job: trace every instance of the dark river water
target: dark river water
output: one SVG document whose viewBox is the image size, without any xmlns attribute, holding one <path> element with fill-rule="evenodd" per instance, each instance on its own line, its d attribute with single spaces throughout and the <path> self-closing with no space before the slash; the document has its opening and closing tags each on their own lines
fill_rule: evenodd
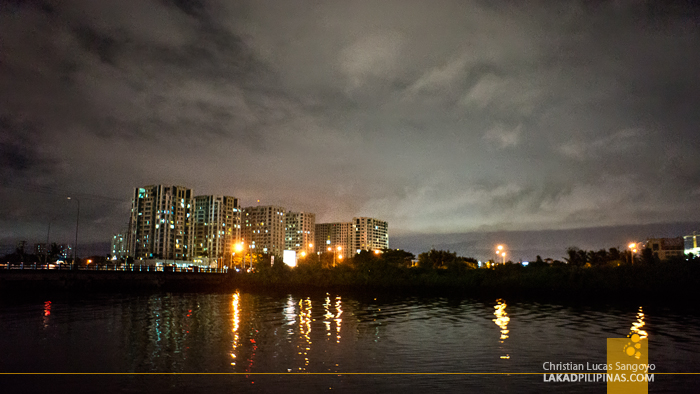
<svg viewBox="0 0 700 394">
<path fill-rule="evenodd" d="M 660 375 L 664 373 L 700 373 L 700 309 L 682 304 L 643 305 L 628 303 L 586 305 L 493 299 L 477 300 L 460 298 L 308 293 L 271 295 L 239 292 L 231 294 L 186 293 L 82 295 L 19 299 L 5 295 L 0 303 L 0 373 L 0 392 L 90 392 L 107 393 L 280 392 L 301 393 L 325 391 L 358 392 L 434 392 L 523 393 L 559 392 L 606 393 L 605 382 L 544 382 L 544 363 L 606 363 L 606 338 L 623 338 L 634 332 L 648 335 L 649 362 L 655 365 L 654 383 L 649 383 L 649 393 L 700 392 L 700 375 Z"/>
</svg>

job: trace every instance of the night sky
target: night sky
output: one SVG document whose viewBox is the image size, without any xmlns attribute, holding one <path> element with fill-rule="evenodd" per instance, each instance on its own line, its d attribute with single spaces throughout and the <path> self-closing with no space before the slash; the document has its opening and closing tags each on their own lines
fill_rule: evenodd
<svg viewBox="0 0 700 394">
<path fill-rule="evenodd" d="M 13 246 L 19 240 L 44 242 L 51 222 L 50 241 L 73 242 L 77 204 L 64 198 L 69 195 L 80 198 L 80 243 L 102 243 L 127 226 L 131 195 L 135 186 L 164 183 L 193 187 L 195 194 L 224 194 L 239 197 L 243 205 L 271 204 L 317 213 L 317 222 L 348 221 L 354 216 L 370 216 L 389 221 L 390 245 L 418 252 L 440 245 L 480 258 L 488 258 L 494 241 L 509 244 L 509 233 L 531 241 L 510 240 L 513 258 L 531 259 L 537 252 L 559 259 L 570 244 L 599 248 L 624 245 L 629 236 L 677 236 L 700 227 L 700 10 L 690 2 L 634 1 L 265 1 L 87 1 L 1 2 L 0 12 L 0 244 Z M 601 229 L 615 229 L 616 237 L 600 239 Z"/>
</svg>

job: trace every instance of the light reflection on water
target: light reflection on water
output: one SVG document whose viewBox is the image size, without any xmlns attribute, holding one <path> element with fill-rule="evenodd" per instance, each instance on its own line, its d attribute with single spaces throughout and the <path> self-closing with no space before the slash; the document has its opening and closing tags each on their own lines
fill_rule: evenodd
<svg viewBox="0 0 700 394">
<path fill-rule="evenodd" d="M 505 340 L 509 337 L 508 323 L 510 322 L 510 317 L 507 316 L 507 312 L 505 310 L 507 306 L 506 302 L 501 299 L 496 300 L 497 304 L 493 307 L 495 308 L 494 315 L 497 317 L 493 320 L 500 329 L 500 344 L 503 344 Z M 500 356 L 501 359 L 510 359 L 509 354 L 505 354 Z"/>
<path fill-rule="evenodd" d="M 237 292 L 233 294 L 161 294 L 44 301 L 17 305 L 0 305 L 0 355 L 0 371 L 83 372 L 332 372 L 541 372 L 542 362 L 605 362 L 605 338 L 635 333 L 646 338 L 653 334 L 650 347 L 656 345 L 649 360 L 668 372 L 700 372 L 700 320 L 697 313 L 644 307 L 578 307 L 499 300 L 484 302 L 463 299 L 402 297 L 355 297 L 328 293 L 322 296 L 289 294 L 281 297 Z M 420 378 L 404 377 L 397 384 L 416 384 Z M 285 391 L 303 391 L 301 386 L 290 386 Z M 537 393 L 539 380 L 533 379 L 532 391 Z M 253 381 L 251 374 L 247 384 L 260 384 L 261 377 Z M 162 392 L 160 387 L 149 387 L 148 391 Z M 630 327 L 631 313 L 637 313 Z"/>
<path fill-rule="evenodd" d="M 636 334 L 635 333 L 639 335 L 642 340 L 648 337 L 648 333 L 642 328 L 645 326 L 644 318 L 646 316 L 644 315 L 642 306 L 640 306 L 638 312 L 636 316 L 637 319 L 634 323 L 633 321 L 629 336 Z"/>
</svg>

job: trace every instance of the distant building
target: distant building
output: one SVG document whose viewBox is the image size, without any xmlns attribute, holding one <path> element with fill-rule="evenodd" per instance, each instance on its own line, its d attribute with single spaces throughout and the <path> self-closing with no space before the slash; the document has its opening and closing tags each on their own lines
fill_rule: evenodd
<svg viewBox="0 0 700 394">
<path fill-rule="evenodd" d="M 353 220 L 353 228 L 354 232 L 353 239 L 353 252 L 358 253 L 362 250 L 374 250 L 389 249 L 388 227 L 388 223 L 377 219 L 366 217 L 355 217 Z"/>
<path fill-rule="evenodd" d="M 353 253 L 353 224 L 350 222 L 336 222 L 334 223 L 323 223 L 315 225 L 315 248 L 316 252 L 338 252 L 338 247 L 340 247 L 340 254 L 348 254 Z"/>
<path fill-rule="evenodd" d="M 70 258 L 73 258 L 73 249 L 71 245 L 62 243 L 63 244 L 58 244 L 59 253 L 58 258 L 59 259 L 63 259 L 64 261 Z"/>
<path fill-rule="evenodd" d="M 249 247 L 251 252 L 276 255 L 282 257 L 285 246 L 285 218 L 286 210 L 278 206 L 255 206 L 253 207 L 247 207 L 243 209 L 242 223 L 243 227 L 242 231 L 244 244 Z"/>
<path fill-rule="evenodd" d="M 72 246 L 68 244 L 56 244 L 58 254 L 54 256 L 56 258 L 60 260 L 65 260 L 73 257 Z M 34 254 L 43 258 L 42 256 L 46 256 L 51 254 L 51 247 L 52 243 L 48 245 L 48 247 L 46 243 L 38 243 L 34 245 Z"/>
<path fill-rule="evenodd" d="M 130 255 L 137 259 L 154 258 L 176 260 L 188 260 L 190 256 L 191 241 L 190 230 L 193 209 L 192 204 L 192 190 L 183 186 L 152 185 L 144 187 L 138 187 L 134 189 L 127 245 Z"/>
<path fill-rule="evenodd" d="M 646 248 L 650 248 L 654 256 L 661 260 L 665 260 L 676 257 L 684 257 L 684 241 L 682 237 L 677 237 L 675 238 L 664 238 L 648 239 L 646 243 Z"/>
<path fill-rule="evenodd" d="M 684 236 L 684 254 L 691 254 L 695 256 L 700 256 L 700 246 L 698 243 L 698 239 L 700 236 L 697 232 L 693 232 L 693 234 L 691 235 Z"/>
<path fill-rule="evenodd" d="M 204 195 L 194 197 L 193 202 L 194 207 L 192 225 L 192 243 L 191 258 L 207 258 L 211 261 L 211 265 L 221 269 L 224 265 L 232 267 L 232 260 L 235 244 L 241 241 L 241 211 L 238 198 L 228 196 Z"/>
<path fill-rule="evenodd" d="M 321 252 L 328 251 L 329 246 L 335 252 L 339 245 L 346 255 L 358 253 L 363 250 L 369 251 L 387 249 L 389 248 L 388 227 L 388 223 L 374 218 L 364 217 L 354 217 L 352 222 L 323 223 L 315 225 L 316 233 L 315 239 L 317 247 L 316 251 Z"/>
<path fill-rule="evenodd" d="M 42 256 L 46 255 L 49 251 L 49 247 L 50 246 L 45 243 L 36 243 L 38 244 L 34 244 L 34 254 L 38 256 Z"/>
<path fill-rule="evenodd" d="M 127 246 L 128 230 L 125 230 L 117 234 L 113 235 L 111 243 L 111 256 L 113 260 L 125 259 L 129 254 Z"/>
<path fill-rule="evenodd" d="M 287 212 L 285 216 L 285 250 L 293 250 L 299 252 L 313 253 L 315 244 L 315 214 L 306 212 Z"/>
</svg>

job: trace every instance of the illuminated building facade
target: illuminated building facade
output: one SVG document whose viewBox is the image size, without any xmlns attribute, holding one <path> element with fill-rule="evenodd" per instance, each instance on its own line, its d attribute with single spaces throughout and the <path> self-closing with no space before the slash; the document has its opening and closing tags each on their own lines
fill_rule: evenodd
<svg viewBox="0 0 700 394">
<path fill-rule="evenodd" d="M 313 253 L 315 245 L 315 214 L 306 212 L 287 212 L 285 216 L 285 250 L 293 250 L 299 252 L 303 251 L 307 253 Z"/>
<path fill-rule="evenodd" d="M 131 215 L 129 225 L 128 244 L 129 254 L 137 259 L 156 258 L 178 260 L 186 260 L 190 258 L 191 239 L 190 230 L 193 209 L 192 204 L 192 190 L 181 186 L 159 185 L 151 185 L 149 186 L 135 188 L 132 203 Z"/>
<path fill-rule="evenodd" d="M 684 241 L 682 237 L 678 237 L 674 238 L 666 238 L 648 239 L 646 243 L 646 248 L 650 248 L 654 256 L 661 260 L 665 260 L 676 257 L 682 258 L 684 255 Z"/>
<path fill-rule="evenodd" d="M 126 258 L 128 255 L 127 241 L 128 233 L 128 229 L 117 234 L 113 235 L 111 243 L 111 256 L 112 260 L 116 260 Z"/>
<path fill-rule="evenodd" d="M 242 223 L 243 227 L 243 241 L 250 250 L 254 253 L 272 254 L 281 257 L 285 246 L 285 220 L 286 210 L 278 206 L 257 206 L 253 207 L 247 207 L 243 209 Z"/>
<path fill-rule="evenodd" d="M 191 258 L 207 258 L 218 268 L 225 266 L 232 266 L 232 255 L 235 243 L 241 242 L 241 211 L 238 199 L 230 196 L 210 195 L 193 197 L 192 243 Z"/>
<path fill-rule="evenodd" d="M 697 232 L 693 232 L 693 234 L 691 235 L 684 236 L 684 254 L 686 255 L 691 254 L 695 256 L 700 256 L 700 246 L 698 242 L 698 239 L 700 236 Z"/>
<path fill-rule="evenodd" d="M 314 244 L 316 252 L 328 252 L 328 248 L 331 248 L 331 251 L 337 251 L 339 246 L 341 249 L 341 253 L 344 254 L 351 253 L 353 242 L 353 224 L 350 222 L 337 222 L 335 223 L 323 223 L 315 225 L 315 240 Z"/>
<path fill-rule="evenodd" d="M 355 217 L 353 220 L 353 246 L 352 250 L 356 253 L 358 253 L 362 250 L 375 250 L 388 249 L 389 247 L 388 230 L 388 223 L 377 219 L 366 217 Z"/>
</svg>

